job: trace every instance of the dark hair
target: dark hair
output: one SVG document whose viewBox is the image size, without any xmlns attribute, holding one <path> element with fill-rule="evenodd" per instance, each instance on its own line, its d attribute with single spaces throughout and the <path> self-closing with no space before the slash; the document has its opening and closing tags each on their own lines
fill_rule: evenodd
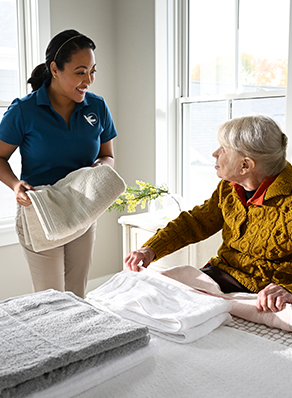
<svg viewBox="0 0 292 398">
<path fill-rule="evenodd" d="M 28 82 L 32 87 L 32 91 L 38 90 L 46 79 L 50 83 L 52 76 L 50 68 L 51 63 L 55 61 L 59 70 L 64 70 L 64 65 L 71 61 L 72 55 L 82 49 L 88 48 L 95 50 L 96 47 L 94 43 L 91 39 L 75 30 L 72 29 L 61 32 L 52 38 L 46 50 L 46 61 L 38 66 L 32 71 L 31 76 L 28 80 Z"/>
</svg>

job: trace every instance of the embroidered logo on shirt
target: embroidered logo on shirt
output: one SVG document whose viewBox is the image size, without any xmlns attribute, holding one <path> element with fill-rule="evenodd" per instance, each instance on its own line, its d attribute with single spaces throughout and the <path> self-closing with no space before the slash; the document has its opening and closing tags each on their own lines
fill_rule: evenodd
<svg viewBox="0 0 292 398">
<path fill-rule="evenodd" d="M 95 113 L 91 113 L 86 116 L 87 115 L 83 115 L 87 122 L 92 126 L 93 126 L 98 122 L 98 118 L 96 114 Z"/>
</svg>

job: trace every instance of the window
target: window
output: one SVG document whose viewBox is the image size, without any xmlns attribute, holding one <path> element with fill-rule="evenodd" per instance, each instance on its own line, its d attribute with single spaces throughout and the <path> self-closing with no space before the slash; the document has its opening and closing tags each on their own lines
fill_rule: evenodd
<svg viewBox="0 0 292 398">
<path fill-rule="evenodd" d="M 40 63 L 40 53 L 44 53 L 44 43 L 49 42 L 50 32 L 49 5 L 49 0 L 0 0 L 0 107 L 0 120 L 9 105 L 14 98 L 23 96 L 27 93 L 29 88 L 26 83 L 28 77 L 33 67 Z M 15 243 L 17 239 L 14 232 L 14 222 L 16 207 L 15 197 L 13 192 L 1 182 L 0 184 L 0 245 Z M 15 174 L 19 177 L 21 168 L 19 151 L 17 149 L 10 159 L 10 164 Z"/>
<path fill-rule="evenodd" d="M 0 0 L 0 16 L 1 20 L 0 27 L 0 85 L 1 89 L 0 94 L 0 117 L 2 118 L 3 114 L 6 110 L 8 105 L 15 97 L 20 96 L 20 85 L 19 66 L 20 56 L 18 37 L 17 14 L 17 4 L 15 0 Z M 13 192 L 3 184 L 1 182 L 0 187 L 1 206 L 0 209 L 0 219 L 10 217 L 15 214 L 15 200 L 13 200 Z M 11 160 L 12 166 L 18 175 L 20 171 L 18 154 L 14 154 Z"/>
<path fill-rule="evenodd" d="M 177 98 L 178 112 L 178 145 L 180 149 L 177 154 L 178 188 L 189 206 L 200 204 L 211 195 L 219 181 L 215 171 L 212 153 L 217 147 L 216 127 L 232 117 L 258 113 L 267 114 L 276 120 L 285 132 L 285 117 L 288 65 L 289 27 L 289 0 L 181 0 L 176 3 L 180 21 L 178 32 L 178 68 L 182 71 L 179 77 L 180 94 Z"/>
</svg>

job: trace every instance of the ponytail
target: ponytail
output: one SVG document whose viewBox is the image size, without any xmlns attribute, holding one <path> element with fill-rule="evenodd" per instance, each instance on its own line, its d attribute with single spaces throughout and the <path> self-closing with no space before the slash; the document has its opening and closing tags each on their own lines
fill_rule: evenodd
<svg viewBox="0 0 292 398">
<path fill-rule="evenodd" d="M 39 89 L 42 85 L 45 80 L 51 77 L 51 75 L 48 71 L 46 66 L 45 63 L 43 63 L 39 65 L 32 71 L 31 76 L 28 80 L 27 83 L 31 84 L 32 88 L 32 91 L 35 91 Z"/>
</svg>

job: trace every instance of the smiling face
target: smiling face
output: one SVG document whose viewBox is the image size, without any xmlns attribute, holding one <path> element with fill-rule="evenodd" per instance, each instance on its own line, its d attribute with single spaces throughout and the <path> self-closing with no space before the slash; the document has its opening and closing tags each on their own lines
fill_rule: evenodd
<svg viewBox="0 0 292 398">
<path fill-rule="evenodd" d="M 215 169 L 217 170 L 217 176 L 222 179 L 229 181 L 235 182 L 239 184 L 242 182 L 244 166 L 244 156 L 237 152 L 229 148 L 221 146 L 211 155 L 216 159 Z"/>
<path fill-rule="evenodd" d="M 71 62 L 65 63 L 63 72 L 56 67 L 56 65 L 53 61 L 51 67 L 53 78 L 51 83 L 58 96 L 58 100 L 61 102 L 68 102 L 73 101 L 78 103 L 83 101 L 86 93 L 90 85 L 94 82 L 96 69 L 95 59 L 93 51 L 89 48 L 85 48 L 73 54 L 72 53 Z"/>
</svg>

